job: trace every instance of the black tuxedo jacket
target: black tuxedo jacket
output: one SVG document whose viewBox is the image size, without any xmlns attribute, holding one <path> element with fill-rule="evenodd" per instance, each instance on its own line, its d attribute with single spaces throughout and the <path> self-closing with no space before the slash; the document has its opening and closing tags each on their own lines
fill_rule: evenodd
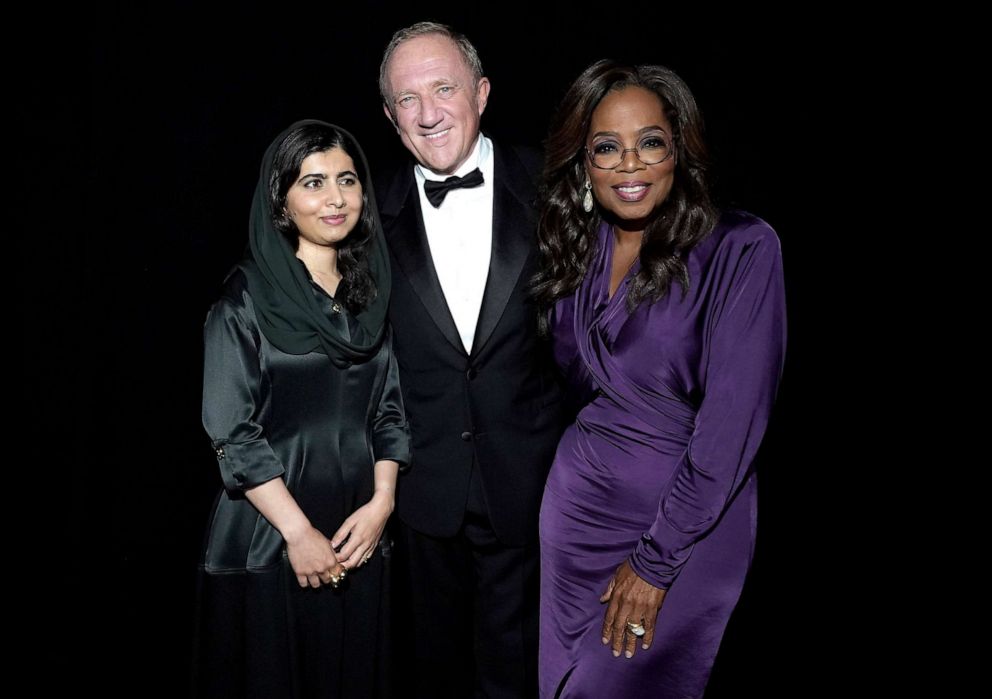
<svg viewBox="0 0 992 699">
<path fill-rule="evenodd" d="M 535 199 L 541 157 L 535 150 L 514 149 L 495 142 L 492 250 L 488 277 L 471 353 L 466 352 L 449 311 L 434 266 L 426 236 L 412 163 L 377 186 L 382 222 L 390 251 L 393 281 L 389 315 L 407 415 L 413 438 L 413 456 L 409 470 L 400 476 L 397 497 L 397 516 L 414 529 L 431 536 L 453 536 L 462 525 L 473 460 L 477 460 L 491 523 L 499 539 L 508 546 L 531 544 L 536 537 L 538 512 L 546 478 L 562 427 L 561 392 L 554 375 L 548 344 L 536 336 L 536 309 L 526 293 L 537 263 Z"/>
</svg>

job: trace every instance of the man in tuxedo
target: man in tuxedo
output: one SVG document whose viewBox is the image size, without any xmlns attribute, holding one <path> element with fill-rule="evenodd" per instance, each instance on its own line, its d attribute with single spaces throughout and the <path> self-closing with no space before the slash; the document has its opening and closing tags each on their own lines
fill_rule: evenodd
<svg viewBox="0 0 992 699">
<path fill-rule="evenodd" d="M 385 113 L 414 159 L 377 188 L 393 273 L 390 318 L 406 409 L 413 435 L 414 456 L 397 489 L 397 563 L 401 573 L 395 602 L 407 622 L 396 633 L 409 635 L 398 660 L 404 697 L 536 697 L 538 574 L 537 519 L 543 488 L 562 426 L 559 389 L 555 381 L 547 345 L 537 337 L 535 309 L 526 291 L 537 264 L 535 199 L 541 159 L 536 151 L 513 148 L 480 133 L 479 124 L 491 90 L 475 49 L 466 38 L 443 25 L 423 22 L 397 32 L 384 52 L 379 78 Z"/>
</svg>

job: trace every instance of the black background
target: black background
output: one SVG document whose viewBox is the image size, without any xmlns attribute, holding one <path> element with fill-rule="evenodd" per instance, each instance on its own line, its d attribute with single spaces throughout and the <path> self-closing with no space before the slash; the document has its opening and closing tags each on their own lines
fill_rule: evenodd
<svg viewBox="0 0 992 699">
<path fill-rule="evenodd" d="M 426 8 L 399 10 L 373 1 L 353 10 L 324 6 L 283 6 L 281 15 L 234 8 L 225 19 L 195 11 L 116 9 L 93 13 L 83 51 L 63 53 L 62 75 L 81 89 L 50 94 L 44 117 L 20 111 L 49 130 L 66 160 L 83 164 L 71 174 L 70 196 L 41 197 L 51 215 L 85 215 L 87 235 L 45 251 L 44 261 L 67 274 L 71 283 L 32 285 L 24 295 L 27 367 L 45 351 L 57 357 L 31 376 L 34 388 L 25 396 L 30 438 L 58 463 L 71 501 L 61 538 L 76 552 L 71 587 L 73 681 L 125 694 L 183 696 L 187 685 L 196 567 L 207 515 L 221 481 L 199 418 L 203 320 L 226 272 L 244 250 L 250 200 L 263 150 L 276 134 L 297 118 L 319 118 L 339 124 L 356 134 L 373 167 L 406 155 L 382 112 L 377 87 L 380 53 L 395 29 L 426 18 L 451 23 L 476 44 L 493 87 L 482 127 L 503 139 L 540 146 L 551 114 L 568 84 L 589 62 L 604 57 L 669 66 L 688 82 L 702 107 L 713 152 L 719 201 L 759 214 L 777 230 L 782 241 L 788 297 L 789 335 L 786 370 L 772 423 L 759 456 L 761 501 L 758 547 L 752 573 L 717 660 L 707 697 L 756 695 L 827 683 L 832 675 L 824 653 L 831 625 L 826 527 L 833 516 L 829 481 L 819 463 L 826 352 L 817 335 L 823 328 L 823 279 L 828 265 L 819 248 L 830 222 L 819 214 L 825 60 L 812 31 L 778 32 L 756 22 L 714 27 L 697 19 L 679 26 L 658 6 L 579 8 L 560 2 L 553 23 L 536 21 L 522 5 L 495 3 L 472 10 Z M 50 72 L 33 89 L 44 93 Z"/>
</svg>

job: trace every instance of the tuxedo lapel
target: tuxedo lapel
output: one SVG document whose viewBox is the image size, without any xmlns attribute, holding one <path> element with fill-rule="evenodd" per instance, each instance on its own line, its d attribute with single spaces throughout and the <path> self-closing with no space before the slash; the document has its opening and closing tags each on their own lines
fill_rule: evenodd
<svg viewBox="0 0 992 699">
<path fill-rule="evenodd" d="M 452 346 L 463 354 L 467 354 L 445 300 L 431 255 L 420 209 L 419 196 L 415 189 L 412 168 L 408 167 L 390 189 L 382 208 L 382 224 L 393 257 L 442 334 Z"/>
<path fill-rule="evenodd" d="M 537 222 L 533 210 L 537 193 L 529 174 L 511 151 L 494 143 L 494 178 L 492 250 L 488 277 L 473 343 L 472 356 L 478 355 L 492 334 L 502 315 L 511 294 L 518 281 L 531 248 Z"/>
</svg>

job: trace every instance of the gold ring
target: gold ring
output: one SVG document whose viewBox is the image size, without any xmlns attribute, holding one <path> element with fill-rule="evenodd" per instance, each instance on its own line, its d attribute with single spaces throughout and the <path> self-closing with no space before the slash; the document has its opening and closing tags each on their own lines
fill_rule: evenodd
<svg viewBox="0 0 992 699">
<path fill-rule="evenodd" d="M 645 635 L 646 631 L 643 625 L 639 623 L 635 623 L 628 621 L 626 625 L 629 631 L 634 635 L 638 637 L 641 637 Z"/>
</svg>

